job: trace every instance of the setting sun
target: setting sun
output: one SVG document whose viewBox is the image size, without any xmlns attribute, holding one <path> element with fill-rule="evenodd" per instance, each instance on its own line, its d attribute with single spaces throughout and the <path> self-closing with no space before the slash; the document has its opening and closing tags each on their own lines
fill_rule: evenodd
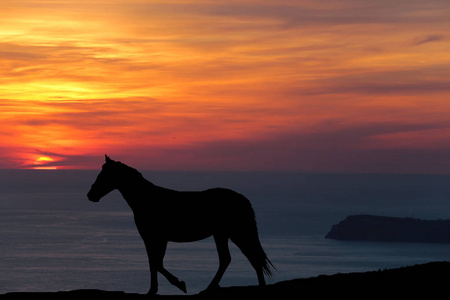
<svg viewBox="0 0 450 300">
<path fill-rule="evenodd" d="M 47 163 L 55 161 L 51 158 L 47 157 L 40 157 L 37 159 L 36 160 L 34 164 L 36 165 L 32 168 L 35 169 L 57 169 L 57 167 L 55 166 L 45 166 L 46 162 Z"/>
<path fill-rule="evenodd" d="M 35 161 L 40 162 L 47 162 L 52 161 L 54 160 L 48 157 L 40 157 Z"/>
</svg>

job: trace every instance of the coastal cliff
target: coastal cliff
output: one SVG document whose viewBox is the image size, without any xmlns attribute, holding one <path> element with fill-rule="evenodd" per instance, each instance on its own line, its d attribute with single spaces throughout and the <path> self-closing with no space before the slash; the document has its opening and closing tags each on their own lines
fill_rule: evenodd
<svg viewBox="0 0 450 300">
<path fill-rule="evenodd" d="M 424 220 L 412 218 L 402 218 L 367 215 L 353 215 L 346 218 L 338 224 L 333 225 L 326 238 L 340 240 L 378 241 L 391 242 L 405 242 L 428 243 L 450 243 L 450 220 Z"/>
</svg>

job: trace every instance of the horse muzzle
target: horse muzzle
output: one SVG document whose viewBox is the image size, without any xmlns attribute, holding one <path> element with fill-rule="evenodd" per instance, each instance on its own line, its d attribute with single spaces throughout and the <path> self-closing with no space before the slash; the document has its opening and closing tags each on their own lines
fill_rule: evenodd
<svg viewBox="0 0 450 300">
<path fill-rule="evenodd" d="M 98 202 L 100 201 L 100 197 L 98 197 L 92 194 L 94 193 L 90 192 L 92 191 L 88 192 L 87 196 L 89 200 L 90 201 L 94 202 Z"/>
</svg>

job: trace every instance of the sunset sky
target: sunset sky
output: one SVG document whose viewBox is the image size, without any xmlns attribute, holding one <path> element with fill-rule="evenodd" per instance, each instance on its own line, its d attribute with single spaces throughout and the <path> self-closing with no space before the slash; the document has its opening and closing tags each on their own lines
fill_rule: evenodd
<svg viewBox="0 0 450 300">
<path fill-rule="evenodd" d="M 99 169 L 106 154 L 140 170 L 273 170 L 331 172 L 450 173 L 450 0 L 300 0 L 296 1 L 272 0 L 189 0 L 167 1 L 134 0 L 1 0 L 0 8 L 0 168 L 18 168 Z"/>
</svg>

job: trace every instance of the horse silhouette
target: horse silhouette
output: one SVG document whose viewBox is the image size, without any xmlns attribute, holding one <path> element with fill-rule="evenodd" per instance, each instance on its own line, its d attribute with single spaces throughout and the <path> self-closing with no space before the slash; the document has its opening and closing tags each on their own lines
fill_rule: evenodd
<svg viewBox="0 0 450 300">
<path fill-rule="evenodd" d="M 134 213 L 134 218 L 138 231 L 144 242 L 148 258 L 151 276 L 149 294 L 156 294 L 158 289 L 157 271 L 165 276 L 169 282 L 186 293 L 186 284 L 166 270 L 163 265 L 163 260 L 168 242 L 192 242 L 213 236 L 216 245 L 219 258 L 219 269 L 205 291 L 219 287 L 219 283 L 231 260 L 228 244 L 229 239 L 234 242 L 250 262 L 256 272 L 259 285 L 264 287 L 265 283 L 264 275 L 271 276 L 273 266 L 260 244 L 254 211 L 249 200 L 242 195 L 229 189 L 215 188 L 202 191 L 177 191 L 157 186 L 148 181 L 137 170 L 122 163 L 114 161 L 105 154 L 105 162 L 102 169 L 87 195 L 90 201 L 97 202 L 104 196 L 114 190 L 118 189 Z"/>
</svg>

